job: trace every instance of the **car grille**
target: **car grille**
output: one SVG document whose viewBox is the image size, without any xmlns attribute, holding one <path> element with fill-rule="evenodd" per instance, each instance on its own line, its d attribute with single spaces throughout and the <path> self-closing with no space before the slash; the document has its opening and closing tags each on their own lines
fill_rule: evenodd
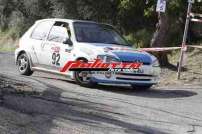
<svg viewBox="0 0 202 134">
<path fill-rule="evenodd" d="M 115 73 L 118 75 L 131 76 L 141 76 L 152 77 L 156 77 L 153 75 L 146 74 L 142 74 L 128 73 Z"/>
<path fill-rule="evenodd" d="M 151 81 L 153 79 L 140 79 L 130 78 L 126 78 L 116 77 L 117 80 L 127 80 L 140 81 Z"/>
<path fill-rule="evenodd" d="M 156 77 L 153 75 L 145 74 L 141 74 L 127 73 L 116 73 L 117 76 L 116 77 L 117 80 L 126 80 L 141 81 L 151 81 L 153 77 Z"/>
</svg>

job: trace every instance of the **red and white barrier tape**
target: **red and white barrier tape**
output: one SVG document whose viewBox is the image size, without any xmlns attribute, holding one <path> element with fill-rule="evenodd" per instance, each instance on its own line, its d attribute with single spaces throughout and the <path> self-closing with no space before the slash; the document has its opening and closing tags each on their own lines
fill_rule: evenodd
<svg viewBox="0 0 202 134">
<path fill-rule="evenodd" d="M 187 51 L 188 47 L 193 48 L 198 48 L 202 49 L 202 45 L 200 46 L 201 45 L 196 46 L 198 45 L 185 45 L 182 47 L 170 47 L 156 48 L 141 48 L 137 49 L 137 51 L 141 51 L 152 52 L 161 52 L 165 51 L 178 50 L 183 49 L 183 51 Z"/>
<path fill-rule="evenodd" d="M 142 51 L 153 52 L 160 52 L 164 51 L 177 50 L 182 48 L 180 47 L 165 47 L 163 48 L 142 48 L 138 49 L 138 51 Z"/>
<path fill-rule="evenodd" d="M 202 14 L 194 13 L 190 13 L 191 18 L 192 17 L 191 21 L 194 22 L 198 22 L 202 23 L 202 19 L 197 19 L 193 17 L 198 17 L 202 18 Z"/>
<path fill-rule="evenodd" d="M 188 45 L 188 47 L 195 48 L 197 48 L 202 49 L 202 46 L 192 45 Z"/>
<path fill-rule="evenodd" d="M 192 17 L 196 17 L 194 16 L 198 17 L 202 17 L 202 14 L 194 13 L 190 13 L 191 18 Z"/>
<path fill-rule="evenodd" d="M 202 19 L 191 19 L 192 22 L 198 22 L 202 23 Z"/>
</svg>

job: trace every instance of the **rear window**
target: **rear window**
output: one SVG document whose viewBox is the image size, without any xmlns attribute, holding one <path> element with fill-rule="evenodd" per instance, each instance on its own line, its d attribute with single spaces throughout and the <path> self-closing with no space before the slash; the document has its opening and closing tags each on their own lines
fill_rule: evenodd
<svg viewBox="0 0 202 134">
<path fill-rule="evenodd" d="M 46 21 L 44 22 L 39 23 L 33 31 L 31 35 L 32 40 L 33 39 L 40 40 L 44 40 L 49 32 L 52 26 L 52 22 Z"/>
</svg>

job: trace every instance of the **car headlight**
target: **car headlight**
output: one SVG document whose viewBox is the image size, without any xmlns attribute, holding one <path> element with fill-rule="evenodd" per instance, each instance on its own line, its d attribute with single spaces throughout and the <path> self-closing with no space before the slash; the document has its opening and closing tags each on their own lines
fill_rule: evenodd
<svg viewBox="0 0 202 134">
<path fill-rule="evenodd" d="M 158 60 L 156 59 L 152 64 L 153 67 L 159 67 L 160 65 Z"/>
<path fill-rule="evenodd" d="M 121 61 L 117 58 L 113 56 L 107 55 L 98 55 L 97 58 L 102 60 L 104 62 L 108 62 L 106 63 L 113 62 L 117 62 Z"/>
</svg>

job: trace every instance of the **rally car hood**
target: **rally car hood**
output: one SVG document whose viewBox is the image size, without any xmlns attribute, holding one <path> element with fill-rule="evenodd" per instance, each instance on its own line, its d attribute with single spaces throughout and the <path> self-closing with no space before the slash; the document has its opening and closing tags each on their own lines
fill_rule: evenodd
<svg viewBox="0 0 202 134">
<path fill-rule="evenodd" d="M 123 62 L 141 62 L 146 65 L 148 65 L 152 64 L 152 60 L 151 56 L 150 56 L 147 54 L 142 53 L 138 52 L 128 52 L 114 51 L 113 53 Z"/>
<path fill-rule="evenodd" d="M 88 43 L 90 44 L 85 43 L 83 50 L 87 51 L 88 50 L 93 52 L 91 53 L 96 53 L 97 55 L 101 54 L 102 55 L 111 55 L 116 57 L 122 61 L 123 62 L 141 62 L 148 65 L 152 64 L 153 61 L 157 59 L 152 55 L 146 52 L 142 51 L 138 51 L 131 47 L 118 45 L 101 44 L 93 43 Z"/>
</svg>

